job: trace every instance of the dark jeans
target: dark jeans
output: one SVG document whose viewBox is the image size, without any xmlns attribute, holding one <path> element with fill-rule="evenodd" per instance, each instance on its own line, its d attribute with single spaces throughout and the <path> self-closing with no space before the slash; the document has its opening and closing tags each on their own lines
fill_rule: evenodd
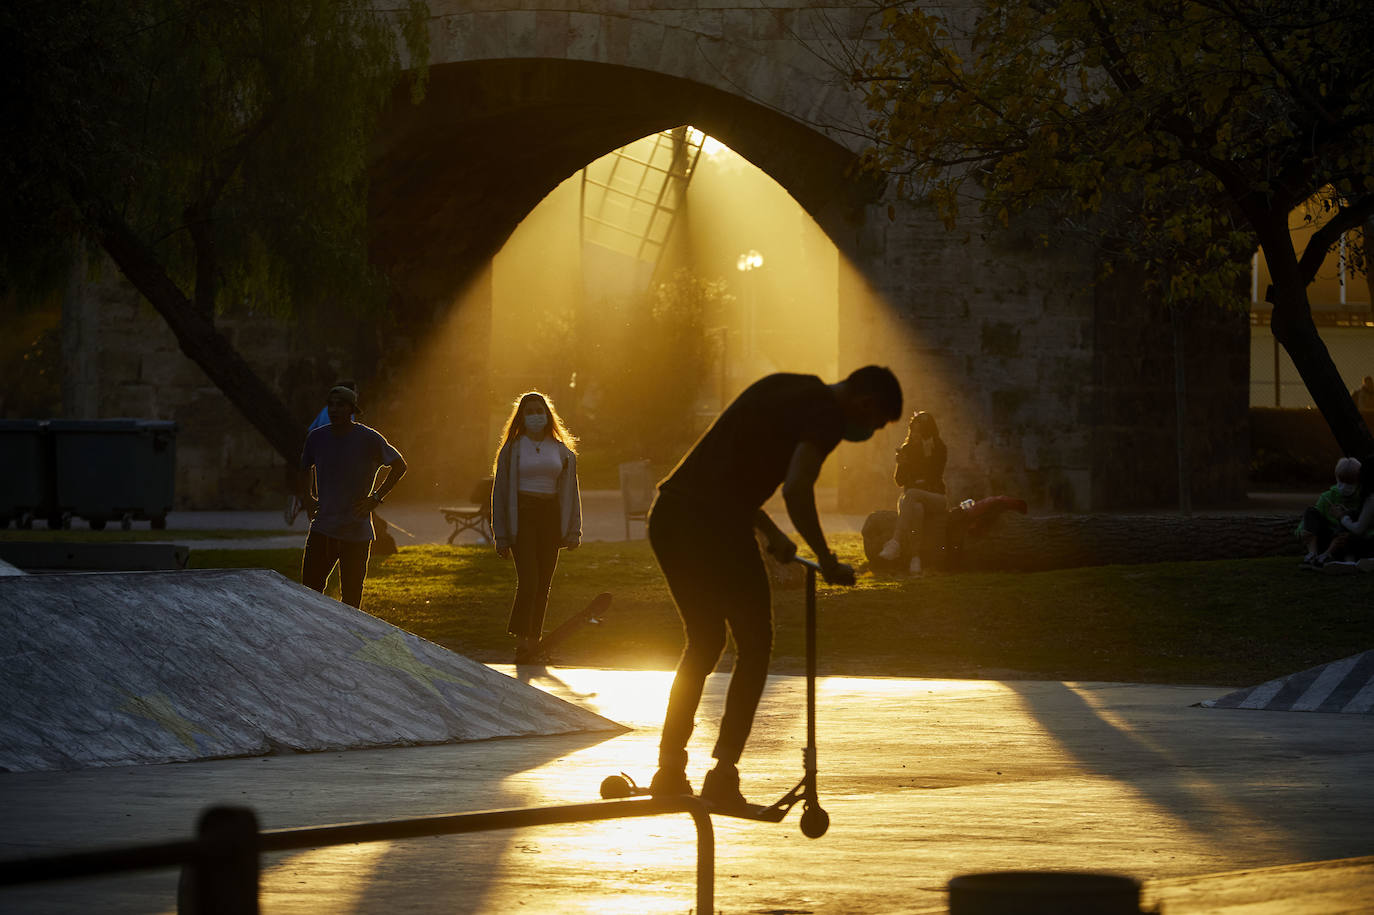
<svg viewBox="0 0 1374 915">
<path fill-rule="evenodd" d="M 660 766 L 685 766 L 687 745 L 707 676 L 713 671 L 725 647 L 727 625 L 736 643 L 737 655 L 713 756 L 723 763 L 736 764 L 747 739 L 766 680 L 773 636 L 768 576 L 753 533 L 752 512 L 745 518 L 727 520 L 700 510 L 688 500 L 663 493 L 654 504 L 648 522 L 648 537 L 683 621 L 686 643 L 670 694 L 660 745 Z"/>
<path fill-rule="evenodd" d="M 1337 534 L 1344 533 L 1343 529 L 1335 526 L 1319 511 L 1314 507 L 1309 506 L 1304 510 L 1301 522 L 1303 530 L 1315 537 L 1317 550 L 1320 553 L 1326 551 Z"/>
<path fill-rule="evenodd" d="M 517 576 L 517 588 L 508 625 L 509 634 L 538 642 L 542 635 L 552 580 L 556 569 L 562 539 L 561 513 L 557 499 L 544 499 L 522 495 L 517 496 L 517 531 L 512 550 Z"/>
<path fill-rule="evenodd" d="M 342 601 L 356 608 L 360 608 L 371 545 L 371 541 L 352 541 L 340 539 L 313 530 L 308 534 L 302 561 L 302 584 L 322 593 L 328 579 L 337 563 L 339 569 Z"/>
</svg>

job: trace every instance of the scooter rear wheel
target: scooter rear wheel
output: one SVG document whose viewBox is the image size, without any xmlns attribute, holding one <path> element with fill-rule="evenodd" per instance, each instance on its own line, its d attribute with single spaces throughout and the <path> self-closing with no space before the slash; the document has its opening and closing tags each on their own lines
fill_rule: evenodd
<svg viewBox="0 0 1374 915">
<path fill-rule="evenodd" d="M 621 799 L 631 797 L 633 792 L 629 780 L 621 775 L 612 775 L 603 779 L 600 788 L 600 794 L 603 799 Z"/>
</svg>

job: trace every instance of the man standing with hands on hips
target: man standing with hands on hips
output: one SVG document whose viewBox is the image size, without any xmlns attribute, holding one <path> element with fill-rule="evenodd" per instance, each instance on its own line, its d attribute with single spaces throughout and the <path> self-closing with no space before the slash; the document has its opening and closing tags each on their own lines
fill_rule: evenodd
<svg viewBox="0 0 1374 915">
<path fill-rule="evenodd" d="M 379 432 L 353 420 L 358 411 L 356 391 L 344 386 L 334 386 L 325 400 L 330 422 L 309 432 L 303 449 L 298 480 L 299 497 L 312 521 L 302 560 L 302 584 L 322 593 L 335 564 L 339 567 L 342 601 L 360 609 L 371 543 L 376 538 L 371 516 L 408 469 L 402 456 Z M 381 484 L 377 484 L 377 474 L 383 466 L 388 470 Z M 316 494 L 311 493 L 310 481 L 313 467 Z"/>
</svg>

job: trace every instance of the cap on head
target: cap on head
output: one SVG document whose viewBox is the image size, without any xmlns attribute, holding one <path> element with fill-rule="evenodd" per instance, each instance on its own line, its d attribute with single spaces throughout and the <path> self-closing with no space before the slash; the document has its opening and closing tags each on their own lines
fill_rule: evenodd
<svg viewBox="0 0 1374 915">
<path fill-rule="evenodd" d="M 336 385 L 330 389 L 326 399 L 339 398 L 346 401 L 356 409 L 357 405 L 357 392 L 350 388 L 342 385 Z"/>
</svg>

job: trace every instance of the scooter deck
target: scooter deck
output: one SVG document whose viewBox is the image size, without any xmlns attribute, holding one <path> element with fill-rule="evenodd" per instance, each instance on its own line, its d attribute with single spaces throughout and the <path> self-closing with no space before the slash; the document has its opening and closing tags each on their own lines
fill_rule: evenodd
<svg viewBox="0 0 1374 915">
<path fill-rule="evenodd" d="M 783 821 L 789 809 L 773 805 L 769 806 L 752 804 L 748 804 L 742 807 L 717 805 L 703 799 L 703 803 L 711 814 L 749 820 L 774 823 Z M 630 796 L 635 797 L 647 797 L 651 795 L 648 789 L 637 787 Z"/>
<path fill-rule="evenodd" d="M 712 814 L 754 821 L 774 823 L 781 822 L 787 815 L 788 809 L 775 806 L 769 806 L 749 804 L 742 807 L 720 806 L 705 802 Z"/>
<path fill-rule="evenodd" d="M 712 814 L 756 821 L 773 823 L 781 822 L 796 803 L 809 797 L 802 790 L 803 786 L 799 786 L 772 805 L 747 804 L 743 806 L 718 805 L 694 795 L 700 799 Z M 603 797 L 607 799 L 629 797 L 647 797 L 652 795 L 649 788 L 636 783 L 626 775 L 621 774 L 618 791 L 609 794 L 603 789 Z"/>
</svg>

